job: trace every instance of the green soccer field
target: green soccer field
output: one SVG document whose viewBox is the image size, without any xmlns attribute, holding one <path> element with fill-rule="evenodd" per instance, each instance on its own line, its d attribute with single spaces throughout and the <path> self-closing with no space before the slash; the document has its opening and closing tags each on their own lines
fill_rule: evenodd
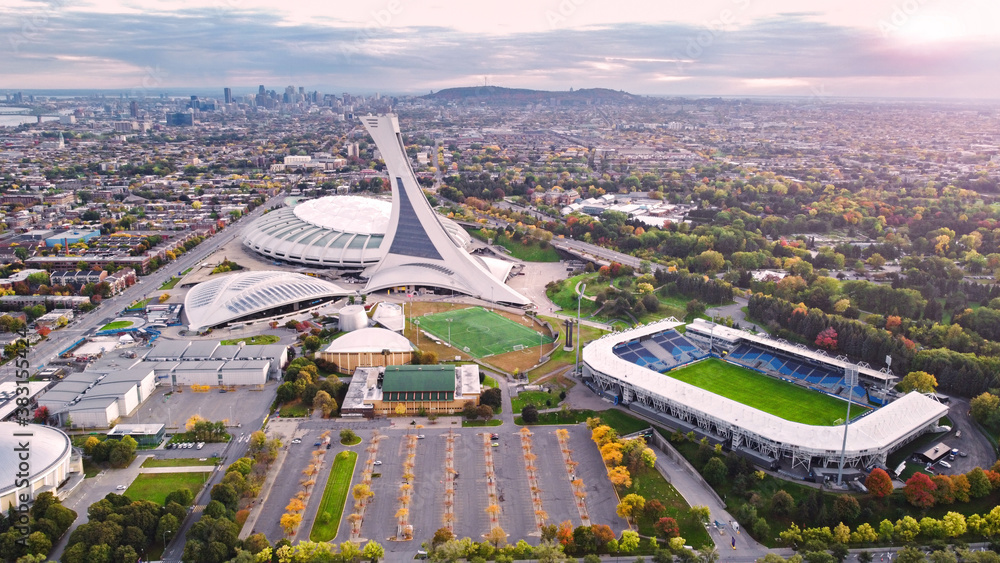
<svg viewBox="0 0 1000 563">
<path fill-rule="evenodd" d="M 817 392 L 713 358 L 663 374 L 787 420 L 817 426 L 831 426 L 844 419 L 847 405 L 845 401 Z M 851 419 L 855 418 L 870 409 L 856 403 L 851 406 Z"/>
<path fill-rule="evenodd" d="M 432 334 L 444 342 L 448 342 L 450 326 L 451 345 L 475 358 L 505 353 L 514 350 L 516 345 L 529 348 L 552 342 L 552 338 L 543 335 L 528 327 L 480 307 L 473 307 L 464 309 L 418 317 L 420 329 Z"/>
</svg>

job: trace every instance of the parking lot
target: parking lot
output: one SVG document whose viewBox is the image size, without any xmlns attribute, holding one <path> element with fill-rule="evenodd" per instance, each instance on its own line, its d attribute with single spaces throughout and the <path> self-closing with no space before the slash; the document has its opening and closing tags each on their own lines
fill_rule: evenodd
<svg viewBox="0 0 1000 563">
<path fill-rule="evenodd" d="M 162 385 L 164 380 L 160 380 L 160 385 L 132 416 L 122 418 L 120 423 L 165 423 L 168 433 L 182 432 L 187 419 L 196 414 L 209 421 L 229 420 L 230 425 L 242 424 L 242 427 L 249 428 L 254 423 L 262 420 L 275 396 L 278 382 L 274 381 L 270 382 L 260 391 L 245 387 L 237 387 L 236 390 L 223 393 L 216 389 L 206 392 L 194 392 L 187 388 L 182 391 L 171 392 L 170 384 Z"/>
</svg>

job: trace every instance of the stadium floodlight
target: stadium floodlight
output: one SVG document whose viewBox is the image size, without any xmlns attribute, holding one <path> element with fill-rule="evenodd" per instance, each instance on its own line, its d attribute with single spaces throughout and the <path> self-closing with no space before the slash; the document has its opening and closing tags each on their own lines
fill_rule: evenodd
<svg viewBox="0 0 1000 563">
<path fill-rule="evenodd" d="M 846 459 L 846 448 L 848 431 L 850 420 L 850 411 L 854 389 L 858 382 L 858 366 L 854 364 L 850 364 L 845 367 L 845 382 L 848 389 L 848 398 L 847 413 L 844 422 L 844 433 L 841 457 L 838 469 L 837 484 L 841 486 L 842 482 L 843 467 Z"/>
<path fill-rule="evenodd" d="M 575 373 L 579 375 L 580 373 L 580 358 L 581 336 L 581 328 L 580 321 L 582 300 L 586 289 L 586 285 L 585 283 L 581 285 L 580 293 L 578 297 L 577 334 L 576 359 Z"/>
</svg>

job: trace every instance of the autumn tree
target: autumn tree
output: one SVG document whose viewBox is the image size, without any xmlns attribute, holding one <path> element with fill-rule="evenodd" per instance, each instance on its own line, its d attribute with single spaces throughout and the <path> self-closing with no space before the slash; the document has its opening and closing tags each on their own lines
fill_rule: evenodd
<svg viewBox="0 0 1000 563">
<path fill-rule="evenodd" d="M 914 506 L 924 509 L 932 507 L 935 502 L 934 493 L 936 486 L 930 478 L 924 473 L 917 472 L 909 479 L 908 479 L 904 488 L 904 494 L 908 502 Z"/>
<path fill-rule="evenodd" d="M 645 505 L 645 498 L 637 494 L 631 493 L 622 498 L 616 509 L 616 512 L 620 517 L 628 519 L 642 510 Z"/>
<path fill-rule="evenodd" d="M 679 527 L 675 519 L 670 517 L 662 517 L 654 524 L 654 528 L 656 531 L 658 536 L 667 539 L 674 537 L 678 537 L 680 533 Z"/>
<path fill-rule="evenodd" d="M 868 490 L 870 495 L 876 499 L 880 499 L 885 497 L 892 493 L 893 487 L 891 479 L 885 471 L 879 468 L 874 468 L 865 481 L 865 485 Z"/>
<path fill-rule="evenodd" d="M 821 348 L 832 351 L 837 349 L 838 343 L 838 332 L 831 326 L 821 331 L 817 336 L 815 342 L 816 345 Z"/>
<path fill-rule="evenodd" d="M 632 485 L 632 481 L 631 476 L 627 468 L 623 466 L 616 466 L 608 471 L 609 478 L 614 486 L 627 488 Z"/>
</svg>

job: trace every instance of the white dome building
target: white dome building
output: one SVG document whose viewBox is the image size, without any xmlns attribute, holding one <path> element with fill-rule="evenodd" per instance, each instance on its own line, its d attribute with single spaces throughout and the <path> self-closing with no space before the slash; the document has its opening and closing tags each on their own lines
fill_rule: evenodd
<svg viewBox="0 0 1000 563">
<path fill-rule="evenodd" d="M 0 422 L 0 451 L 4 452 L 0 457 L 0 511 L 6 512 L 9 506 L 19 506 L 19 494 L 30 492 L 32 498 L 43 492 L 53 491 L 68 478 L 71 471 L 72 446 L 69 437 L 62 431 L 53 427 L 32 424 L 25 426 L 11 422 Z"/>
<path fill-rule="evenodd" d="M 341 373 L 350 374 L 358 367 L 388 366 L 409 364 L 413 359 L 414 348 L 408 339 L 400 334 L 384 328 L 371 327 L 354 331 L 333 340 L 326 350 L 321 351 L 317 354 L 321 359 L 333 363 Z"/>
<path fill-rule="evenodd" d="M 225 326 L 232 323 L 265 320 L 275 320 L 314 309 L 336 299 L 354 293 L 331 282 L 297 273 L 273 271 L 252 271 L 226 275 L 198 284 L 188 292 L 185 298 L 185 312 L 190 330 L 200 332 L 210 328 Z"/>
<path fill-rule="evenodd" d="M 305 201 L 267 213 L 251 223 L 244 232 L 243 244 L 252 250 L 269 258 L 297 264 L 348 269 L 359 269 L 378 263 L 386 253 L 382 243 L 388 228 L 392 209 L 391 201 L 370 197 L 354 196 L 328 196 Z M 471 239 L 468 233 L 453 221 L 444 217 L 438 217 L 457 246 L 466 247 Z"/>
</svg>

